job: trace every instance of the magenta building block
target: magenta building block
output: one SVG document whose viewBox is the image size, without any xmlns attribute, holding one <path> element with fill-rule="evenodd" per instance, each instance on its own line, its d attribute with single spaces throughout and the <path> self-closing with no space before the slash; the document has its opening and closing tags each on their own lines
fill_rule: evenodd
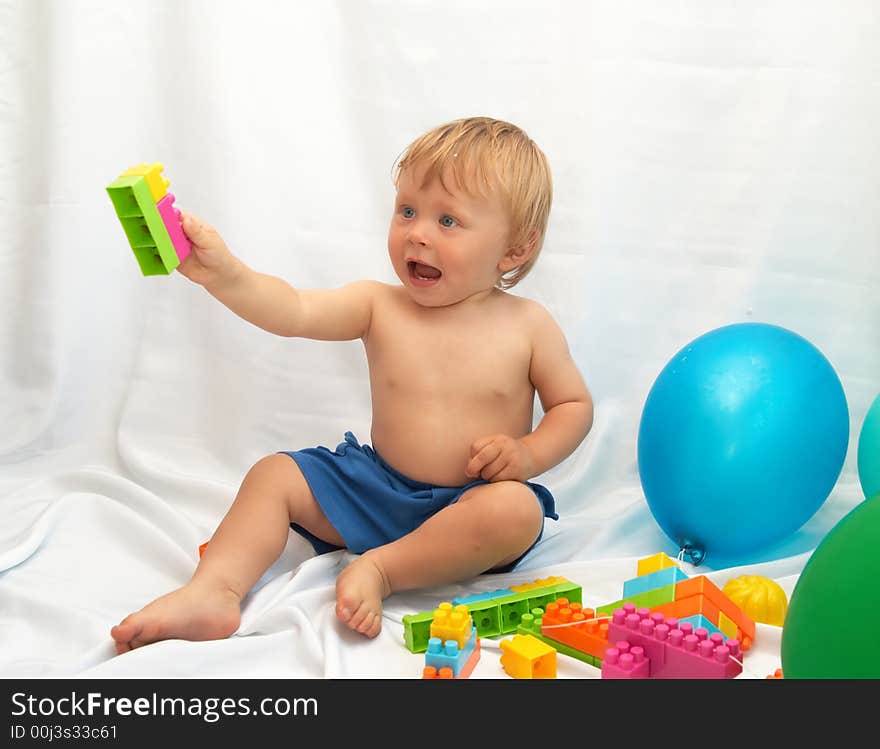
<svg viewBox="0 0 880 749">
<path fill-rule="evenodd" d="M 609 673 L 618 673 L 623 655 L 637 648 L 642 650 L 649 665 L 649 678 L 731 678 L 742 672 L 742 666 L 736 661 L 742 658 L 742 652 L 738 641 L 734 639 L 725 640 L 719 633 L 710 633 L 704 628 L 694 628 L 692 623 L 671 618 L 667 620 L 658 614 L 626 605 L 614 611 L 609 625 L 608 636 L 609 642 L 614 642 L 617 653 L 609 667 Z M 633 669 L 636 665 L 627 658 L 625 671 Z M 624 675 L 608 678 L 632 678 Z"/>
<path fill-rule="evenodd" d="M 191 253 L 191 245 L 184 233 L 182 228 L 180 216 L 180 211 L 174 207 L 175 196 L 169 192 L 157 204 L 158 211 L 162 218 L 176 252 L 181 262 Z"/>
<path fill-rule="evenodd" d="M 607 648 L 602 664 L 601 675 L 603 679 L 628 679 L 649 678 L 649 661 L 645 655 L 644 650 L 638 646 L 630 648 L 628 643 L 622 642 L 620 648 Z"/>
</svg>

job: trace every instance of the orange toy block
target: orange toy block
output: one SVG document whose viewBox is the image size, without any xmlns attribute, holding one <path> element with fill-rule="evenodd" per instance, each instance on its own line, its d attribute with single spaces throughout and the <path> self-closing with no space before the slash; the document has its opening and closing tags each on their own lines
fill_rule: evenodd
<svg viewBox="0 0 880 749">
<path fill-rule="evenodd" d="M 717 626 L 719 619 L 720 610 L 714 603 L 704 596 L 700 594 L 685 598 L 677 599 L 672 602 L 651 608 L 652 613 L 656 612 L 663 613 L 666 618 L 673 617 L 679 619 L 697 614 L 701 614 Z"/>
<path fill-rule="evenodd" d="M 702 575 L 676 583 L 676 602 L 681 599 L 701 594 L 732 621 L 736 624 L 742 633 L 741 643 L 743 650 L 747 650 L 755 638 L 755 624 L 721 589 L 705 576 Z M 718 616 L 710 619 L 717 624 Z"/>
<path fill-rule="evenodd" d="M 602 617 L 597 621 L 588 621 L 596 619 L 594 609 L 584 609 L 580 603 L 571 603 L 566 599 L 562 598 L 547 605 L 541 619 L 542 628 L 541 633 L 544 637 L 553 640 L 600 659 L 604 659 L 606 650 L 609 646 L 608 637 L 608 623 L 611 617 Z"/>
</svg>

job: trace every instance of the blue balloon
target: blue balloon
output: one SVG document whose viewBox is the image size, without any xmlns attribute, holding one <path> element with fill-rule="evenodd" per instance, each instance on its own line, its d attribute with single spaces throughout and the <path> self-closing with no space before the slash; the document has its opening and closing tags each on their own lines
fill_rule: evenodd
<svg viewBox="0 0 880 749">
<path fill-rule="evenodd" d="M 697 564 L 707 554 L 727 559 L 760 551 L 788 537 L 809 519 L 829 496 L 843 467 L 849 439 L 849 415 L 843 387 L 831 364 L 812 343 L 785 328 L 761 323 L 742 323 L 719 328 L 697 338 L 678 352 L 660 372 L 646 399 L 638 433 L 638 465 L 641 484 L 651 511 L 662 530 Z"/>
</svg>

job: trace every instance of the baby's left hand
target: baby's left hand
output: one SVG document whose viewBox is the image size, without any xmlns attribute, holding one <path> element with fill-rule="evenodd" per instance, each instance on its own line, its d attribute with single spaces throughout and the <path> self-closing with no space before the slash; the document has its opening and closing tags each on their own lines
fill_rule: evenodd
<svg viewBox="0 0 880 749">
<path fill-rule="evenodd" d="M 497 434 L 476 440 L 471 446 L 471 458 L 467 465 L 465 472 L 467 476 L 474 478 L 480 477 L 491 482 L 512 480 L 524 482 L 535 474 L 534 460 L 527 446 L 520 441 L 504 434 Z"/>
</svg>

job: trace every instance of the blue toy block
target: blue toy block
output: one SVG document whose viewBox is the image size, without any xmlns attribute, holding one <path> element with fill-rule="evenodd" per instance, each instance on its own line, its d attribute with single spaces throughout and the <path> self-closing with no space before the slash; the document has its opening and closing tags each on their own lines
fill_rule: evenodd
<svg viewBox="0 0 880 749">
<path fill-rule="evenodd" d="M 468 604 L 514 594 L 514 590 L 509 589 L 499 589 L 494 591 L 474 594 L 463 597 L 453 599 L 452 603 L 453 606 L 461 604 Z"/>
<path fill-rule="evenodd" d="M 430 638 L 428 642 L 428 648 L 425 655 L 425 667 L 434 666 L 439 673 L 441 668 L 451 668 L 453 676 L 457 676 L 467 663 L 476 646 L 476 629 L 472 628 L 471 635 L 463 649 L 459 648 L 458 643 L 454 640 L 448 640 L 444 643 L 437 637 Z"/>
<path fill-rule="evenodd" d="M 644 575 L 639 576 L 626 581 L 623 588 L 623 598 L 624 600 L 634 596 L 689 579 L 687 575 L 676 566 L 663 569 Z"/>
<path fill-rule="evenodd" d="M 714 633 L 718 633 L 727 638 L 727 635 L 702 614 L 696 614 L 689 616 L 678 619 L 679 629 L 682 623 L 691 623 L 694 629 L 705 628 L 710 636 Z"/>
</svg>

